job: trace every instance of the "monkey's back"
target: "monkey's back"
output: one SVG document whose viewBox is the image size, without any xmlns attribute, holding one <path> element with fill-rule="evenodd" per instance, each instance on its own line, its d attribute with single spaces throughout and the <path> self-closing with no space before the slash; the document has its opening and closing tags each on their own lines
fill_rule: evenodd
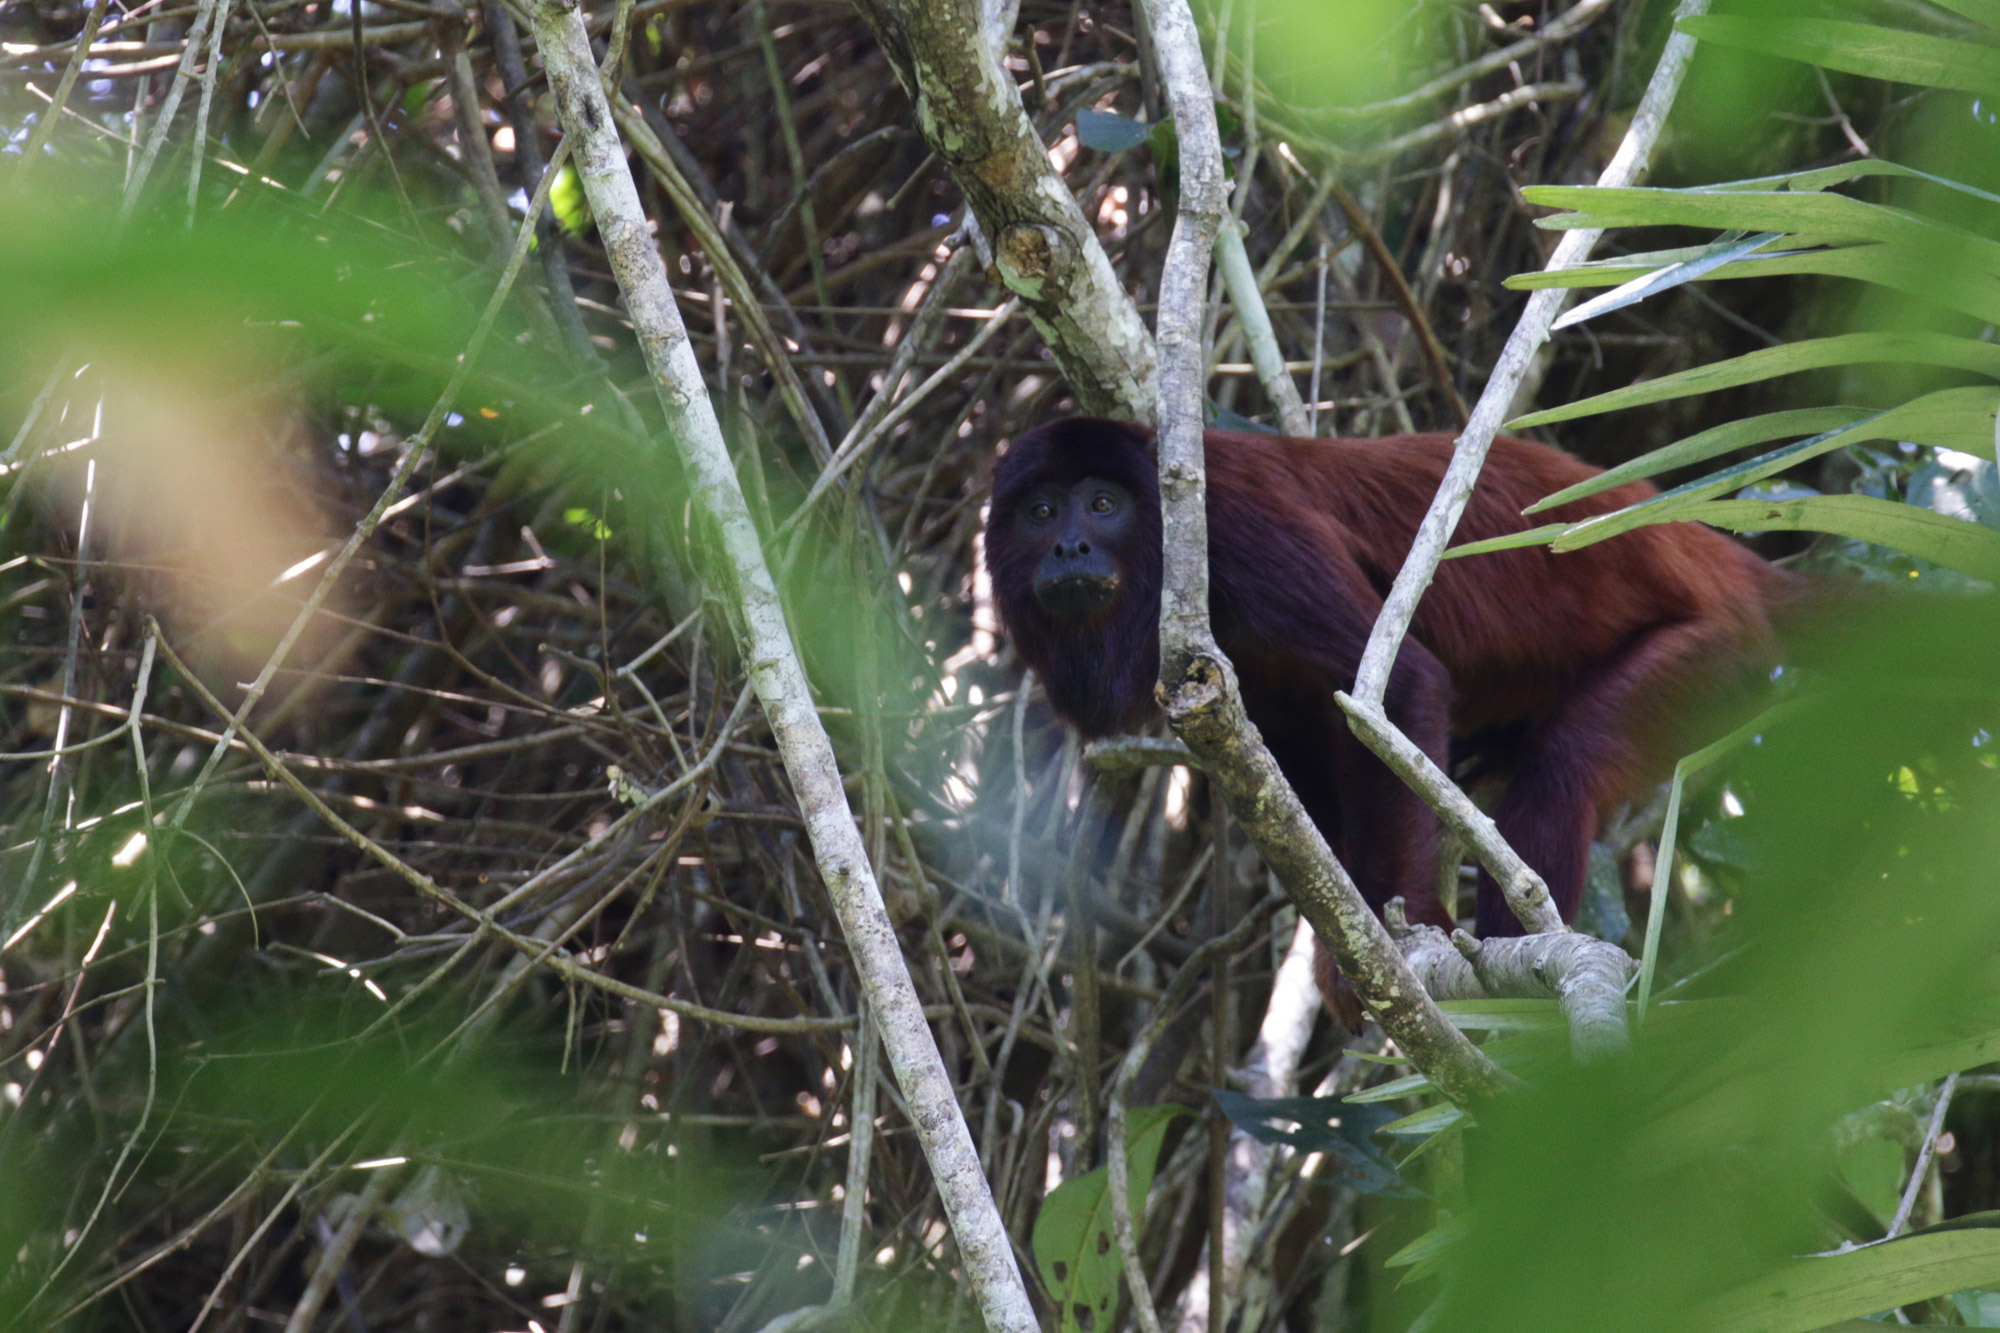
<svg viewBox="0 0 2000 1333">
<path fill-rule="evenodd" d="M 1570 690 L 1581 675 L 1613 663 L 1624 646 L 1649 629 L 1682 622 L 1698 627 L 1717 644 L 1739 646 L 1747 662 L 1772 652 L 1766 604 L 1784 592 L 1791 579 L 1728 536 L 1695 522 L 1649 525 L 1574 552 L 1556 553 L 1544 545 L 1446 560 L 1419 606 L 1412 632 L 1451 672 L 1456 690 L 1454 726 L 1465 730 L 1533 718 Z M 1210 431 L 1207 448 L 1210 472 L 1235 493 L 1257 495 L 1277 522 L 1331 521 L 1344 534 L 1378 599 L 1390 588 L 1449 462 L 1454 438 L 1441 434 L 1401 435 L 1368 440 L 1296 440 Z M 1650 483 L 1629 483 L 1529 519 L 1524 507 L 1600 472 L 1551 446 L 1506 436 L 1498 438 L 1452 540 L 1454 546 L 1513 534 L 1545 522 L 1569 522 L 1622 508 L 1656 493 Z M 1211 531 L 1211 543 L 1235 539 L 1231 533 Z"/>
</svg>

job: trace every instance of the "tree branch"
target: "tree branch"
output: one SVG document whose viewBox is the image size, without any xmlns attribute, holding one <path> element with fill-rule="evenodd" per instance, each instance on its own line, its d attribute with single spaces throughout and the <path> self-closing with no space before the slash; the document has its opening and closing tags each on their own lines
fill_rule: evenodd
<svg viewBox="0 0 2000 1333">
<path fill-rule="evenodd" d="M 564 131 L 576 143 L 575 160 L 667 421 L 667 436 L 678 444 L 690 473 L 695 501 L 713 523 L 730 566 L 749 675 L 775 735 L 859 978 L 950 1220 L 971 1289 L 989 1329 L 1034 1333 L 1038 1324 L 952 1086 L 907 969 L 785 619 L 784 611 L 627 163 L 575 0 L 537 0 L 530 13 Z"/>
<path fill-rule="evenodd" d="M 1147 12 L 1179 135 L 1181 159 L 1180 206 L 1162 274 L 1157 334 L 1162 365 L 1159 455 L 1164 531 L 1160 694 L 1166 715 L 1350 979 L 1363 1003 L 1428 1076 L 1455 1101 L 1478 1102 L 1507 1084 L 1506 1076 L 1437 1010 L 1305 810 L 1244 712 L 1231 666 L 1213 639 L 1209 623 L 1200 329 L 1211 241 L 1227 212 L 1214 107 L 1193 21 L 1184 0 L 1155 0 Z"/>
<path fill-rule="evenodd" d="M 1534 356 L 1571 293 L 1567 288 L 1544 288 L 1534 293 L 1504 348 L 1459 440 L 1450 464 L 1374 627 L 1357 676 L 1355 698 L 1379 705 L 1384 701 L 1390 672 L 1419 600 L 1427 589 L 1472 492 L 1493 439 Z M 1671 34 L 1621 145 L 1597 180 L 1600 187 L 1625 186 L 1639 178 L 1647 167 L 1694 50 L 1694 39 L 1677 29 Z M 1567 231 L 1545 268 L 1552 273 L 1582 263 L 1602 234 L 1601 228 Z M 1680 0 L 1675 23 L 1707 12 L 1708 0 Z"/>
<path fill-rule="evenodd" d="M 1084 411 L 1151 423 L 1155 411 L 1157 372 L 1153 342 L 1091 227 L 1030 123 L 1016 87 L 986 40 L 979 6 L 971 0 L 857 0 L 857 7 L 874 29 L 913 104 L 917 124 L 933 151 L 951 168 L 990 244 L 999 281 L 1020 298 Z"/>
</svg>

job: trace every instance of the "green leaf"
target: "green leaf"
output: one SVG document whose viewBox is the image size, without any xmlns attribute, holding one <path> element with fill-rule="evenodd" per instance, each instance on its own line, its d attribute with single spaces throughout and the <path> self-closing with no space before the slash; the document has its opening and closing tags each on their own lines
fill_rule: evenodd
<svg viewBox="0 0 2000 1333">
<path fill-rule="evenodd" d="M 1830 248 L 1790 249 L 1776 255 L 1753 254 L 1702 274 L 1703 280 L 1712 281 L 1812 274 L 1863 281 L 1927 300 L 1988 322 L 2000 322 L 2000 279 L 1975 269 L 1955 269 L 1921 246 L 1869 242 Z M 1591 286 L 1641 275 L 1639 270 L 1626 269 L 1622 275 L 1616 271 L 1580 272 L 1574 282 L 1547 281 L 1552 275 L 1523 275 L 1507 284 L 1522 290 L 1553 286 Z"/>
<path fill-rule="evenodd" d="M 1572 525 L 1565 523 L 1553 523 L 1498 537 L 1480 540 L 1449 548 L 1444 554 L 1445 559 L 1485 554 L 1547 544 L 1569 531 Z"/>
<path fill-rule="evenodd" d="M 422 111 L 434 94 L 441 90 L 443 83 L 442 79 L 427 79 L 412 83 L 404 92 L 399 100 L 399 105 L 405 114 L 414 116 Z"/>
<path fill-rule="evenodd" d="M 1652 274 L 1643 280 L 1647 286 L 1698 277 L 1715 279 L 1812 272 L 1865 280 L 1937 302 L 1990 321 L 2000 317 L 2000 242 L 1895 209 L 1837 194 L 1778 191 L 1734 192 L 1632 188 L 1552 187 L 1527 192 L 1536 202 L 1578 210 L 1539 222 L 1553 229 L 1631 226 L 1681 226 L 1784 235 L 1750 254 L 1748 245 L 1679 262 L 1690 266 Z M 1578 312 L 1588 314 L 1613 298 L 1601 296 Z M 1548 286 L 1549 282 L 1526 281 L 1518 286 Z"/>
<path fill-rule="evenodd" d="M 1412 1074 L 1349 1094 L 1345 1100 L 1356 1105 L 1372 1104 L 1395 1100 L 1429 1090 L 1432 1086 L 1429 1079 L 1421 1074 Z"/>
<path fill-rule="evenodd" d="M 1821 532 L 1873 542 L 1991 582 L 2000 583 L 2000 533 L 1965 519 L 1947 517 L 1912 505 L 1867 496 L 1819 496 L 1775 502 L 1744 500 L 1717 501 L 1684 510 L 1680 516 L 1739 531 L 1798 530 Z"/>
<path fill-rule="evenodd" d="M 1959 1290 L 2000 1282 L 2000 1228 L 1980 1227 L 1928 1231 L 1839 1253 L 1800 1259 L 1713 1299 L 1692 1313 L 1687 1325 L 1711 1333 L 1808 1333 L 1839 1320 L 1852 1319 Z"/>
<path fill-rule="evenodd" d="M 1548 186 L 1526 188 L 1522 194 L 1533 204 L 1572 210 L 1537 220 L 1540 227 L 1555 230 L 1624 226 L 1684 226 L 1738 232 L 1813 233 L 1829 237 L 1888 241 L 1938 226 L 1908 214 L 1828 191 L 1709 191 L 1638 187 Z M 1969 240 L 1982 239 L 1958 232 Z M 1982 242 L 1999 252 L 2000 246 Z"/>
<path fill-rule="evenodd" d="M 1449 1102 L 1424 1109 L 1382 1126 L 1377 1132 L 1404 1137 L 1425 1137 L 1470 1120 L 1465 1112 Z"/>
<path fill-rule="evenodd" d="M 1887 206 L 1875 204 L 1830 191 L 1810 192 L 1790 189 L 1762 191 L 1714 191 L 1629 187 L 1547 186 L 1523 190 L 1530 202 L 1573 210 L 1538 220 L 1538 225 L 1557 230 L 1621 226 L 1687 226 L 1739 232 L 1773 232 L 1797 237 L 1810 234 L 1824 243 L 1845 240 L 1962 244 L 1971 258 L 1989 267 L 2000 263 L 2000 244 L 1975 234 Z"/>
<path fill-rule="evenodd" d="M 1432 1266 L 1469 1232 L 1469 1216 L 1462 1213 L 1446 1219 L 1428 1231 L 1415 1238 L 1383 1261 L 1385 1268 Z"/>
<path fill-rule="evenodd" d="M 1924 180 L 1964 194 L 1991 202 L 2000 202 L 2000 195 L 1918 169 L 1879 158 L 1866 158 L 1766 177 L 1749 179 L 1696 188 L 1714 191 L 1790 189 L 1796 191 L 1819 190 L 1852 180 L 1882 176 Z"/>
<path fill-rule="evenodd" d="M 1381 1124 L 1396 1118 L 1395 1112 L 1376 1107 L 1352 1105 L 1354 1098 L 1322 1097 L 1253 1098 L 1219 1087 L 1213 1093 L 1218 1106 L 1235 1126 L 1264 1144 L 1287 1145 L 1304 1153 L 1319 1152 L 1328 1158 L 1318 1179 L 1362 1193 L 1395 1197 L 1417 1197 L 1419 1193 L 1405 1182 L 1394 1160 L 1372 1141 Z"/>
<path fill-rule="evenodd" d="M 1777 439 L 1802 437 L 1844 428 L 1875 414 L 1870 409 L 1853 407 L 1826 407 L 1777 412 L 1727 422 L 1640 456 L 1555 493 L 1529 506 L 1523 513 L 1535 514 L 1635 481 L 1644 480 L 1668 470 L 1688 466 L 1740 448 Z"/>
<path fill-rule="evenodd" d="M 1779 233 L 1764 232 L 1745 238 L 1733 233 L 1686 259 L 1677 261 L 1625 283 L 1568 311 L 1553 323 L 1552 331 L 1560 330 L 1637 303 L 1656 294 L 1699 279 L 1779 239 Z"/>
<path fill-rule="evenodd" d="M 1508 423 L 1510 429 L 1522 429 L 1729 388 L 1803 371 L 1871 362 L 1904 362 L 1956 369 L 2000 379 L 2000 345 L 1930 332 L 1873 332 L 1838 335 L 1765 349 L 1527 415 Z"/>
<path fill-rule="evenodd" d="M 1970 1069 L 2000 1060 L 2000 1030 L 1991 1030 L 1945 1044 L 1922 1047 L 1900 1055 L 1888 1066 L 1882 1069 L 1877 1085 L 1885 1094 L 1892 1089 L 1937 1080 L 1951 1073 Z"/>
<path fill-rule="evenodd" d="M 1150 123 L 1110 113 L 1086 109 L 1078 112 L 1076 122 L 1079 142 L 1084 146 L 1101 152 L 1116 153 L 1126 151 L 1146 142 L 1154 127 Z"/>
<path fill-rule="evenodd" d="M 612 538 L 612 530 L 606 522 L 586 508 L 580 507 L 570 507 L 563 511 L 563 520 L 566 524 L 586 529 L 595 540 L 604 541 Z"/>
<path fill-rule="evenodd" d="M 1155 161 L 1162 188 L 1170 192 L 1178 190 L 1178 145 L 1177 130 L 1170 116 L 1153 124 L 1150 128 L 1147 140 Z"/>
<path fill-rule="evenodd" d="M 1866 24 L 1816 17 L 1809 19 L 1770 19 L 1733 16 L 1706 16 L 1680 20 L 1679 29 L 1703 40 L 1850 73 L 1891 81 L 2000 96 L 2000 62 L 1991 46 Z"/>
<path fill-rule="evenodd" d="M 1030 1242 L 1043 1283 L 1058 1308 L 1061 1333 L 1110 1329 L 1123 1272 L 1112 1226 L 1107 1168 L 1102 1167 L 1064 1181 L 1044 1198 Z M 1127 1115 L 1128 1182 L 1135 1229 L 1139 1226 L 1167 1126 L 1177 1116 L 1191 1114 L 1185 1107 L 1169 1104 L 1134 1108 Z"/>
<path fill-rule="evenodd" d="M 1571 551 L 1651 523 L 1695 518 L 1694 508 L 1841 447 L 1879 439 L 1905 440 L 1966 450 L 1978 448 L 1993 437 L 1996 391 L 1976 386 L 1935 391 L 1890 409 L 1868 415 L 1848 427 L 1821 433 L 1762 454 L 1612 512 L 1578 522 L 1551 543 L 1554 551 Z"/>
<path fill-rule="evenodd" d="M 1991 28 L 2000 28 L 2000 0 L 1933 0 L 1939 7 Z"/>
<path fill-rule="evenodd" d="M 592 224 L 593 217 L 580 177 L 571 163 L 565 162 L 550 188 L 550 206 L 560 226 L 569 234 L 579 234 Z"/>
</svg>

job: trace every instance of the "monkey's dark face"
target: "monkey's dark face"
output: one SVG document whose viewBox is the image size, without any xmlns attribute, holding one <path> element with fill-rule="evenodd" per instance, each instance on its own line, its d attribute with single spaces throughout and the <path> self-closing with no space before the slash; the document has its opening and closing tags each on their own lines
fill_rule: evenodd
<svg viewBox="0 0 2000 1333">
<path fill-rule="evenodd" d="M 1033 579 L 1033 594 L 1044 611 L 1059 620 L 1085 620 L 1104 612 L 1118 596 L 1122 574 L 1118 553 L 1131 542 L 1137 509 L 1127 488 L 1105 479 L 1086 478 L 1066 488 L 1050 484 L 1033 489 L 1016 511 L 1014 528 L 1029 550 L 1040 552 Z"/>
</svg>

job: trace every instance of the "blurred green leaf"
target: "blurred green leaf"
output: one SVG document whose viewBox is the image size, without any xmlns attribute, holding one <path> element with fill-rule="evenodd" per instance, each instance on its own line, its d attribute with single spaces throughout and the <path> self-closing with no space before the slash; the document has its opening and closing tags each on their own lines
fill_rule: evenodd
<svg viewBox="0 0 2000 1333">
<path fill-rule="evenodd" d="M 551 184 L 549 199 L 551 210 L 564 231 L 573 235 L 580 234 L 592 225 L 594 219 L 579 176 L 573 164 L 565 161 Z"/>
<path fill-rule="evenodd" d="M 1727 759 L 1730 788 L 1746 793 L 1746 814 L 1732 821 L 1761 871 L 1734 901 L 1713 965 L 1682 959 L 1701 976 L 1686 993 L 1713 998 L 1651 1010 L 1628 1060 L 1583 1068 L 1555 1058 L 1542 1063 L 1522 1091 L 1487 1110 L 1467 1139 L 1467 1237 L 1447 1252 L 1434 1328 L 1494 1333 L 1611 1328 L 1647 1333 L 1811 1327 L 1994 1281 L 1982 1268 L 2000 1257 L 1990 1238 L 1900 1241 L 1859 1258 L 1803 1259 L 1834 1244 L 1813 1205 L 1828 1171 L 1827 1130 L 1844 1114 L 1913 1081 L 1994 1058 L 2000 982 L 1991 947 L 2000 925 L 1993 867 L 2000 862 L 2000 772 L 1984 763 L 1982 739 L 2000 716 L 2000 620 L 1989 601 L 1927 599 L 1833 622 L 1795 637 L 1790 662 L 1806 685 L 1792 709 Z M 1907 765 L 1950 800 L 1900 792 L 1893 775 Z M 1557 1034 L 1517 1039 L 1560 1045 Z"/>
<path fill-rule="evenodd" d="M 1435 16 L 1397 0 L 1263 0 L 1257 10 L 1256 75 L 1268 84 L 1280 105 L 1313 108 L 1331 105 L 1350 107 L 1379 100 L 1402 90 L 1428 51 L 1434 35 L 1425 24 Z"/>
<path fill-rule="evenodd" d="M 1178 133 L 1170 116 L 1150 125 L 1147 142 L 1154 158 L 1161 187 L 1170 194 L 1178 190 Z"/>
<path fill-rule="evenodd" d="M 1840 1253 L 1797 1260 L 1704 1304 L 1695 1313 L 1698 1325 L 1715 1333 L 1809 1333 L 1837 1320 L 1858 1317 L 1971 1287 L 2000 1282 L 2000 1229 L 1979 1227 L 1909 1235 Z"/>
<path fill-rule="evenodd" d="M 2000 0 L 1932 0 L 1940 8 L 1972 20 L 1989 28 L 2000 28 Z"/>
<path fill-rule="evenodd" d="M 609 525 L 587 508 L 580 506 L 574 506 L 563 510 L 563 520 L 566 524 L 584 529 L 594 540 L 603 541 L 610 539 L 613 534 Z"/>
<path fill-rule="evenodd" d="M 1443 1220 L 1396 1251 L 1382 1261 L 1385 1268 L 1405 1268 L 1410 1270 L 1406 1281 L 1430 1276 L 1437 1272 L 1454 1247 L 1464 1241 L 1469 1229 L 1464 1217 L 1451 1217 Z"/>
<path fill-rule="evenodd" d="M 414 115 L 421 111 L 441 83 L 440 79 L 424 79 L 412 83 L 404 92 L 400 100 L 401 109 L 407 114 Z"/>
<path fill-rule="evenodd" d="M 2000 94 L 2000 65 L 1991 46 L 1819 16 L 1798 19 L 1732 15 L 1711 15 L 1680 20 L 1679 28 L 1702 40 L 1874 78 L 1990 95 Z"/>
</svg>

